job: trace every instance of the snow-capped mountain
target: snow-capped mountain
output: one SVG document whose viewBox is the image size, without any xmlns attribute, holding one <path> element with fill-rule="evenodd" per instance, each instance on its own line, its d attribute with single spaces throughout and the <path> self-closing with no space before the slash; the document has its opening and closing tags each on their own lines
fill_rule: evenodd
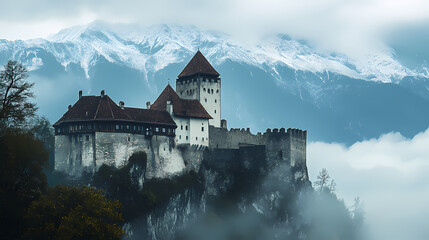
<svg viewBox="0 0 429 240">
<path fill-rule="evenodd" d="M 54 121 L 63 114 L 68 104 L 73 104 L 78 89 L 84 89 L 86 93 L 97 94 L 103 88 L 116 100 L 124 100 L 132 105 L 141 106 L 148 100 L 154 100 L 170 78 L 171 84 L 198 48 L 220 72 L 223 82 L 223 116 L 229 119 L 232 126 L 244 121 L 246 125 L 261 130 L 274 123 L 282 127 L 300 127 L 315 131 L 314 139 L 342 140 L 347 141 L 375 136 L 380 132 L 396 130 L 411 134 L 416 130 L 428 126 L 429 116 L 423 109 L 429 99 L 429 72 L 425 66 L 418 70 L 405 67 L 396 58 L 393 50 L 376 52 L 358 61 L 345 55 L 321 53 L 304 41 L 296 40 L 284 34 L 267 36 L 255 44 L 244 44 L 223 33 L 205 31 L 193 26 L 163 25 L 145 27 L 129 24 L 111 24 L 103 22 L 94 23 L 65 29 L 46 39 L 19 40 L 15 41 L 0 40 L 0 63 L 4 64 L 9 59 L 21 60 L 31 71 L 31 77 L 36 83 L 35 91 L 41 111 Z M 414 117 L 409 119 L 408 113 L 420 118 L 411 129 L 404 120 L 416 122 Z M 403 110 L 409 112 L 399 120 L 394 115 Z M 399 98 L 403 99 L 392 107 Z"/>
</svg>

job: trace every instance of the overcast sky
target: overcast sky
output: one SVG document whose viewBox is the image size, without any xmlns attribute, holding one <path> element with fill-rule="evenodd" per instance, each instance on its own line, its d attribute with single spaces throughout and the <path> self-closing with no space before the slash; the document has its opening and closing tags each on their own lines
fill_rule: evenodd
<svg viewBox="0 0 429 240">
<path fill-rule="evenodd" d="M 253 41 L 265 34 L 273 32 L 288 33 L 294 37 L 308 40 L 323 50 L 336 51 L 347 54 L 357 54 L 383 48 L 385 41 L 385 35 L 397 29 L 403 30 L 410 26 L 429 24 L 429 1 L 419 0 L 268 0 L 261 1 L 251 0 L 220 0 L 212 1 L 190 0 L 161 0 L 153 1 L 131 0 L 126 1 L 104 0 L 87 1 L 83 0 L 66 1 L 50 0 L 15 0 L 13 1 L 2 1 L 0 12 L 0 38 L 11 39 L 24 39 L 42 37 L 58 32 L 60 29 L 78 24 L 86 24 L 96 20 L 105 20 L 113 23 L 128 22 L 149 25 L 164 23 L 192 24 L 210 30 L 219 30 L 247 40 Z"/>
</svg>

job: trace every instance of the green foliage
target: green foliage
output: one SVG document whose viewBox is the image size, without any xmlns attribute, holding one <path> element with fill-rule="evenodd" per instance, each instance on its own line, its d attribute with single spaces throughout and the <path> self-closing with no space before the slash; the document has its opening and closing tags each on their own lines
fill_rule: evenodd
<svg viewBox="0 0 429 240">
<path fill-rule="evenodd" d="M 195 171 L 191 171 L 187 173 L 170 179 L 171 178 L 156 179 L 156 178 L 148 180 L 144 183 L 144 187 L 141 193 L 144 202 L 147 210 L 151 210 L 156 207 L 167 202 L 171 197 L 184 191 L 198 182 L 198 177 Z"/>
<path fill-rule="evenodd" d="M 139 179 L 144 176 L 146 170 L 147 156 L 144 152 L 137 152 L 132 155 L 126 165 L 120 168 L 106 165 L 101 166 L 93 178 L 93 185 L 98 188 L 103 190 L 109 198 L 118 200 L 124 205 L 124 216 L 126 220 L 130 220 L 138 216 L 151 211 L 155 208 L 165 203 L 174 195 L 182 192 L 197 182 L 197 175 L 194 171 L 169 179 L 151 179 L 143 183 L 143 189 L 139 184 Z"/>
<path fill-rule="evenodd" d="M 47 185 L 46 177 L 43 171 L 43 167 L 47 164 L 48 158 L 48 154 L 42 142 L 33 138 L 32 134 L 19 132 L 13 132 L 7 129 L 0 138 L 0 160 L 1 164 L 0 171 L 0 221 L 1 227 L 5 229 L 0 234 L 8 236 L 9 239 L 17 235 L 20 230 L 24 211 L 33 200 L 37 199 L 42 192 L 46 189 Z"/>
<path fill-rule="evenodd" d="M 34 116 L 37 109 L 36 104 L 29 102 L 29 98 L 33 98 L 34 94 L 31 90 L 34 84 L 26 81 L 28 77 L 28 70 L 20 62 L 9 60 L 7 64 L 4 66 L 4 70 L 0 72 L 0 124 L 2 128 L 11 127 L 11 126 L 16 127 L 21 125 L 25 122 L 26 118 Z"/>
<path fill-rule="evenodd" d="M 28 227 L 23 236 L 34 239 L 121 239 L 124 234 L 122 227 L 123 222 L 123 218 L 120 212 L 121 204 L 117 201 L 110 201 L 103 196 L 102 192 L 89 187 L 75 187 L 57 186 L 48 190 L 46 195 L 42 195 L 39 200 L 32 202 L 25 216 Z"/>
</svg>

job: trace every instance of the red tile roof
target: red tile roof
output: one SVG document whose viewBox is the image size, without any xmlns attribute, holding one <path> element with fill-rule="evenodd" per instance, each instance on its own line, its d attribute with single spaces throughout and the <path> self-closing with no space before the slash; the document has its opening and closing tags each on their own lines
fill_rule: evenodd
<svg viewBox="0 0 429 240">
<path fill-rule="evenodd" d="M 191 77 L 189 76 L 198 75 L 208 75 L 216 77 L 219 77 L 220 75 L 213 67 L 203 55 L 199 50 L 197 52 L 191 60 L 179 75 L 178 78 Z"/>
<path fill-rule="evenodd" d="M 98 96 L 83 96 L 58 120 L 54 125 L 54 126 L 64 122 L 88 121 L 95 120 L 114 120 L 147 123 L 153 123 L 171 125 L 176 125 L 174 121 L 166 110 L 162 111 L 133 108 L 128 108 L 121 109 L 108 95 L 104 95 L 104 97 Z"/>
<path fill-rule="evenodd" d="M 201 118 L 212 119 L 212 118 L 198 100 L 192 100 L 184 99 L 180 98 L 170 85 L 167 86 L 156 100 L 151 107 L 151 109 L 160 110 L 166 110 L 166 102 L 169 101 L 173 104 L 173 111 L 176 116 L 183 117 L 192 117 Z"/>
</svg>

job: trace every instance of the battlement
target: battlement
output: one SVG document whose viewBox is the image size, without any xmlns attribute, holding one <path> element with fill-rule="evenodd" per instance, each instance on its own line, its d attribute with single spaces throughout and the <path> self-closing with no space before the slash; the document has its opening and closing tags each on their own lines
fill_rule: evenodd
<svg viewBox="0 0 429 240">
<path fill-rule="evenodd" d="M 289 137 L 302 137 L 306 138 L 307 134 L 307 132 L 308 131 L 299 129 L 293 128 L 289 128 L 288 127 L 287 132 L 285 128 L 279 128 L 281 129 L 276 128 L 272 129 L 268 128 L 264 134 L 264 136 L 275 135 L 281 135 Z"/>
</svg>

